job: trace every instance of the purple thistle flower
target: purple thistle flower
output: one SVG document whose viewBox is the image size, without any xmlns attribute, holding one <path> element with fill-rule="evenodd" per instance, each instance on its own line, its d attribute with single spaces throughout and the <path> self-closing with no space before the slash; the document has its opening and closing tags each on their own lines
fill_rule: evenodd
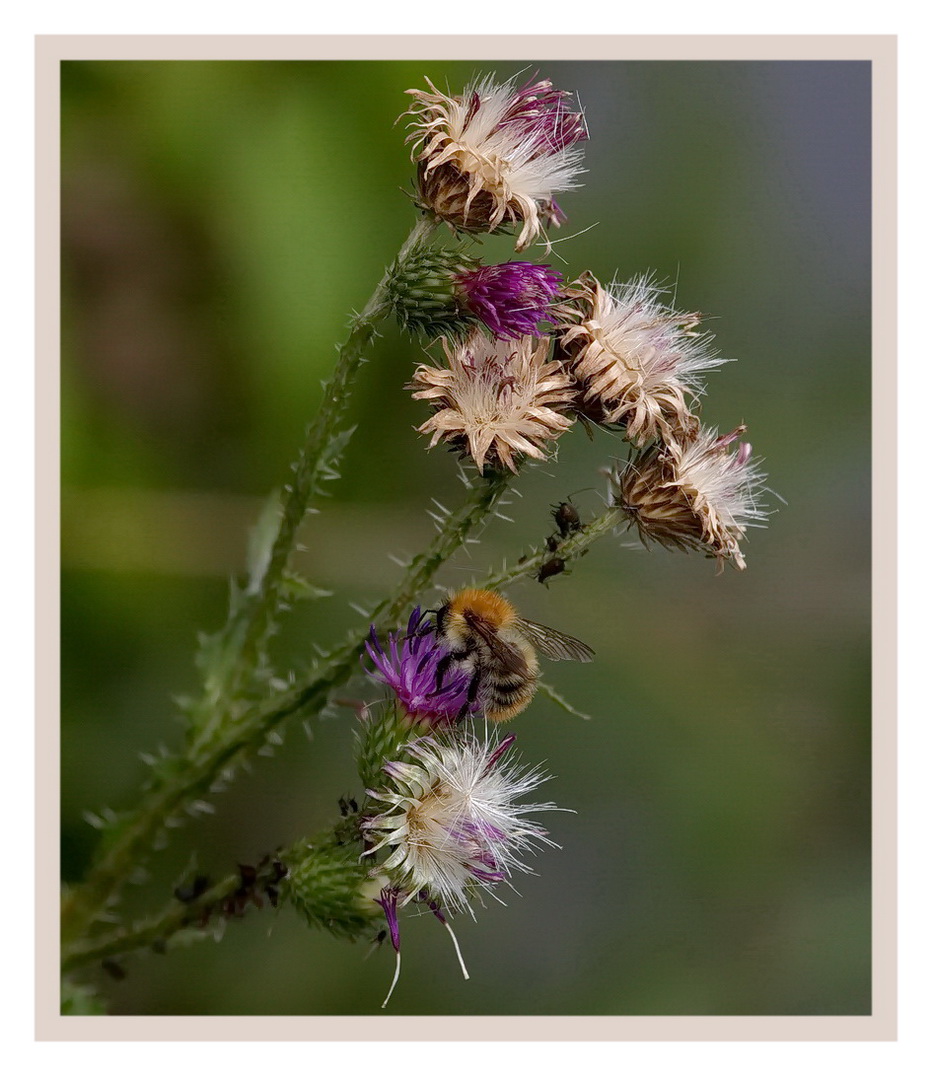
<svg viewBox="0 0 932 1076">
<path fill-rule="evenodd" d="M 468 701 L 470 674 L 453 666 L 446 669 L 438 681 L 438 667 L 448 652 L 432 630 L 424 627 L 424 613 L 416 606 L 409 619 L 406 633 L 389 633 L 387 649 L 383 648 L 372 626 L 365 648 L 376 669 L 368 675 L 392 689 L 402 707 L 413 720 L 434 726 L 451 725 L 470 708 Z"/>
<path fill-rule="evenodd" d="M 373 898 L 382 908 L 385 914 L 391 943 L 397 953 L 400 948 L 400 936 L 397 911 L 399 891 L 395 887 L 386 886 L 381 889 L 379 897 Z"/>
<path fill-rule="evenodd" d="M 524 335 L 541 336 L 537 325 L 542 321 L 555 322 L 549 306 L 559 294 L 563 283 L 561 274 L 545 265 L 537 265 L 525 262 L 509 262 L 504 264 L 483 266 L 459 274 L 455 279 L 460 288 L 464 306 L 498 338 L 516 339 Z"/>
</svg>

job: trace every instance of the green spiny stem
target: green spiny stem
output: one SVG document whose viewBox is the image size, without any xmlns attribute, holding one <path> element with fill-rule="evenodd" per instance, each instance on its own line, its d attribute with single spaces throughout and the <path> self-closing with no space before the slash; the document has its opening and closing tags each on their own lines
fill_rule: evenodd
<svg viewBox="0 0 932 1076">
<path fill-rule="evenodd" d="M 552 548 L 545 544 L 531 553 L 487 576 L 479 585 L 487 589 L 499 589 L 525 576 L 536 576 L 542 567 L 554 558 L 569 562 L 586 551 L 593 542 L 623 522 L 625 517 L 622 510 L 614 506 L 610 506 L 576 531 L 564 538 Z"/>
<path fill-rule="evenodd" d="M 247 708 L 237 721 L 221 729 L 215 740 L 196 753 L 179 757 L 172 776 L 153 788 L 141 804 L 125 821 L 81 885 L 74 888 L 63 902 L 62 917 L 64 937 L 73 939 L 84 933 L 107 905 L 112 902 L 133 868 L 147 855 L 155 834 L 187 804 L 208 793 L 223 770 L 255 753 L 266 741 L 268 735 L 290 716 L 300 713 L 308 717 L 323 709 L 332 691 L 347 681 L 358 668 L 369 628 L 332 652 L 312 680 Z M 492 510 L 508 486 L 508 475 L 494 474 L 475 485 L 472 495 L 458 511 L 449 515 L 427 549 L 412 561 L 393 594 L 377 606 L 371 617 L 378 630 L 397 625 L 443 563 L 460 548 L 465 539 Z"/>
<path fill-rule="evenodd" d="M 175 901 L 160 914 L 139 923 L 88 939 L 82 939 L 63 948 L 61 966 L 63 975 L 87 964 L 100 962 L 138 950 L 163 944 L 184 929 L 196 929 L 199 922 L 215 906 L 233 896 L 241 884 L 240 874 L 234 874 L 227 877 L 190 903 Z"/>
<path fill-rule="evenodd" d="M 172 899 L 160 913 L 144 920 L 91 938 L 82 938 L 63 949 L 61 966 L 63 975 L 80 967 L 156 946 L 161 952 L 179 941 L 181 932 L 187 932 L 187 938 L 196 939 L 208 937 L 211 923 L 223 917 L 240 916 L 250 903 L 262 904 L 264 898 L 269 899 L 269 886 L 281 889 L 285 872 L 278 869 L 280 864 L 288 870 L 295 862 L 306 860 L 310 853 L 308 843 L 302 840 L 256 868 L 253 878 L 245 879 L 242 871 L 231 874 L 190 900 Z"/>
<path fill-rule="evenodd" d="M 376 336 L 377 325 L 390 308 L 389 292 L 394 262 L 387 267 L 363 311 L 353 318 L 348 338 L 340 348 L 337 364 L 328 382 L 324 385 L 321 403 L 316 417 L 308 429 L 306 439 L 282 502 L 278 531 L 262 576 L 246 593 L 247 606 L 230 617 L 239 621 L 240 635 L 237 654 L 223 683 L 213 686 L 212 698 L 205 700 L 209 715 L 194 740 L 195 750 L 208 744 L 229 717 L 229 706 L 247 687 L 262 657 L 280 600 L 283 575 L 296 543 L 296 536 L 314 497 L 318 496 L 332 461 L 329 454 L 339 435 L 338 427 L 344 418 L 354 383 L 366 350 Z M 436 224 L 421 216 L 398 252 L 398 262 L 429 237 Z"/>
</svg>

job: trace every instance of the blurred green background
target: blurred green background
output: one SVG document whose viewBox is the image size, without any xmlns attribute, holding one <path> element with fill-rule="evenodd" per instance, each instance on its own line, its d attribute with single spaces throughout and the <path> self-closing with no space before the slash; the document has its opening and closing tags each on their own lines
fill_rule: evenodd
<svg viewBox="0 0 932 1076">
<path fill-rule="evenodd" d="M 563 850 L 541 852 L 519 892 L 457 921 L 471 980 L 462 981 L 447 935 L 430 916 L 403 921 L 404 972 L 390 1009 L 393 1014 L 858 1014 L 870 1012 L 870 670 L 869 601 L 870 64 L 857 62 L 565 62 L 528 65 L 580 95 L 590 130 L 583 187 L 559 198 L 569 217 L 550 256 L 529 252 L 572 276 L 589 267 L 603 280 L 651 271 L 675 288 L 678 307 L 707 313 L 723 354 L 737 361 L 711 374 L 703 419 L 726 430 L 743 421 L 784 505 L 746 544 L 748 571 L 721 574 L 701 556 L 643 550 L 631 534 L 602 540 L 568 575 L 509 592 L 525 614 L 583 638 L 598 652 L 593 666 L 550 665 L 546 677 L 594 720 L 582 722 L 540 697 L 513 725 L 524 758 L 555 773 L 542 795 L 576 811 L 542 818 Z M 62 872 L 67 881 L 82 876 L 95 841 L 83 811 L 131 806 L 144 772 L 138 753 L 181 742 L 172 695 L 195 692 L 195 636 L 224 619 L 229 576 L 242 568 L 247 531 L 268 491 L 286 479 L 352 309 L 360 309 L 413 222 L 410 163 L 397 117 L 425 76 L 457 92 L 475 72 L 512 76 L 524 62 L 66 62 L 62 64 L 63 434 L 62 639 Z M 430 497 L 453 507 L 462 497 L 453 457 L 413 434 L 428 412 L 402 389 L 422 351 L 388 325 L 360 379 L 351 419 L 359 425 L 332 496 L 307 530 L 301 568 L 334 596 L 297 609 L 275 644 L 282 669 L 305 669 L 314 648 L 363 623 L 349 603 L 373 603 L 400 573 L 388 554 L 415 553 L 431 536 Z M 288 908 L 231 922 L 222 943 L 129 959 L 124 981 L 98 977 L 115 1013 L 151 1014 L 375 1014 L 393 971 L 390 948 L 374 953 L 308 930 Z M 155 880 L 130 897 L 130 909 L 159 908 L 197 850 L 200 868 L 215 877 L 330 823 L 341 795 L 359 793 L 351 752 L 352 713 L 288 728 L 284 747 L 217 799 L 215 816 L 187 827 L 154 862 Z M 456 587 L 551 531 L 549 506 L 571 493 L 584 516 L 598 511 L 605 488 L 597 470 L 626 450 L 619 438 L 576 428 L 562 440 L 558 462 L 527 471 L 517 501 L 438 582 Z M 507 260 L 514 244 L 502 236 L 483 243 L 487 260 Z"/>
</svg>

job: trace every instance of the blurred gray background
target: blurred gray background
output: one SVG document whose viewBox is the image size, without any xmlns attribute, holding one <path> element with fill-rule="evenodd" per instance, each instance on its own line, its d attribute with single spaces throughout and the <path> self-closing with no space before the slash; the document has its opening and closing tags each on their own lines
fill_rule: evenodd
<svg viewBox="0 0 932 1076">
<path fill-rule="evenodd" d="M 561 849 L 541 853 L 515 893 L 456 923 L 472 980 L 462 981 L 447 935 L 430 916 L 403 921 L 404 973 L 390 1007 L 393 1014 L 860 1014 L 870 1012 L 870 498 L 870 65 L 865 62 L 613 62 L 529 64 L 368 62 L 70 62 L 62 63 L 63 419 L 62 652 L 62 872 L 66 881 L 81 877 L 95 843 L 82 811 L 132 805 L 144 772 L 137 753 L 181 741 L 172 695 L 195 692 L 194 638 L 223 622 L 229 576 L 242 568 L 248 529 L 271 488 L 285 481 L 352 309 L 360 309 L 412 224 L 410 163 L 397 117 L 425 76 L 458 92 L 474 73 L 537 72 L 578 93 L 590 126 L 583 187 L 559 199 L 569 216 L 547 261 L 571 277 L 588 268 L 603 280 L 651 271 L 675 289 L 678 307 L 703 311 L 729 364 L 710 375 L 703 419 L 725 431 L 743 421 L 784 505 L 745 545 L 749 569 L 720 575 L 702 556 L 643 550 L 630 533 L 600 541 L 569 575 L 509 591 L 524 614 L 581 637 L 598 652 L 594 665 L 549 665 L 545 676 L 593 721 L 579 721 L 541 697 L 511 726 L 527 763 L 545 761 L 554 778 L 540 794 L 576 811 L 542 817 Z M 459 504 L 454 458 L 412 432 L 428 413 L 402 389 L 422 351 L 387 325 L 360 380 L 351 419 L 359 425 L 331 499 L 308 529 L 302 570 L 334 596 L 297 609 L 275 644 L 281 668 L 305 669 L 314 646 L 363 623 L 348 603 L 373 603 L 399 575 L 388 555 L 416 552 L 431 536 L 430 499 Z M 377 1012 L 392 973 L 390 949 L 374 953 L 308 930 L 288 908 L 231 923 L 222 942 L 128 960 L 125 980 L 99 979 L 116 1014 L 365 1014 Z M 353 715 L 288 728 L 284 747 L 216 801 L 216 816 L 182 830 L 130 907 L 159 908 L 197 849 L 199 867 L 215 877 L 330 823 L 341 795 L 359 794 L 351 750 Z M 558 461 L 523 475 L 520 498 L 438 582 L 457 587 L 550 532 L 549 506 L 571 493 L 584 517 L 598 510 L 605 490 L 598 469 L 627 451 L 618 437 L 576 429 L 562 439 Z M 513 257 L 513 242 L 498 236 L 482 244 L 488 261 Z"/>
</svg>

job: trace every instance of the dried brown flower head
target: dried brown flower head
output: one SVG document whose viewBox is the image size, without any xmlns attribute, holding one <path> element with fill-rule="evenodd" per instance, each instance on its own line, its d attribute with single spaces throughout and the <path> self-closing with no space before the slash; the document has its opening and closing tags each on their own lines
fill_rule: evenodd
<svg viewBox="0 0 932 1076">
<path fill-rule="evenodd" d="M 562 351 L 579 388 L 578 409 L 586 418 L 603 425 L 624 424 L 628 439 L 640 446 L 658 438 L 693 436 L 698 431 L 698 420 L 691 414 L 688 401 L 702 393 L 701 372 L 725 362 L 710 349 L 710 335 L 696 331 L 700 315 L 678 312 L 663 302 L 663 292 L 647 275 L 605 289 L 591 274 L 586 274 L 568 291 L 574 301 L 564 309 L 567 325 L 560 339 Z"/>
<path fill-rule="evenodd" d="M 613 502 L 623 509 L 645 543 L 652 541 L 669 548 L 702 551 L 718 559 L 720 567 L 729 559 L 741 571 L 746 565 L 738 544 L 750 526 L 764 526 L 768 513 L 758 501 L 766 477 L 751 458 L 751 445 L 742 442 L 734 452 L 730 447 L 747 429 L 742 425 L 723 437 L 714 430 L 700 430 L 694 439 L 680 443 L 673 441 L 648 448 L 610 473 Z"/>
<path fill-rule="evenodd" d="M 439 368 L 423 364 L 416 369 L 411 387 L 415 399 L 429 400 L 435 412 L 417 431 L 431 434 L 431 448 L 441 440 L 471 455 L 480 472 L 485 466 L 517 472 L 516 457 L 545 458 L 545 444 L 556 439 L 572 425 L 573 418 L 563 412 L 573 396 L 571 381 L 558 362 L 548 361 L 549 341 L 526 336 L 518 340 L 490 340 L 477 330 L 462 346 L 443 341 L 447 364 Z"/>
<path fill-rule="evenodd" d="M 522 224 L 516 248 L 524 250 L 547 224 L 559 224 L 563 216 L 552 195 L 574 187 L 582 155 L 576 144 L 587 137 L 583 115 L 565 108 L 566 91 L 555 90 L 549 80 L 530 81 L 519 88 L 511 81 L 500 85 L 489 77 L 474 82 L 459 96 L 448 96 L 427 80 L 430 91 L 408 90 L 415 101 L 410 110 L 414 159 L 418 164 L 418 185 L 420 206 L 456 228 L 468 231 L 494 231 L 508 223 Z"/>
</svg>

